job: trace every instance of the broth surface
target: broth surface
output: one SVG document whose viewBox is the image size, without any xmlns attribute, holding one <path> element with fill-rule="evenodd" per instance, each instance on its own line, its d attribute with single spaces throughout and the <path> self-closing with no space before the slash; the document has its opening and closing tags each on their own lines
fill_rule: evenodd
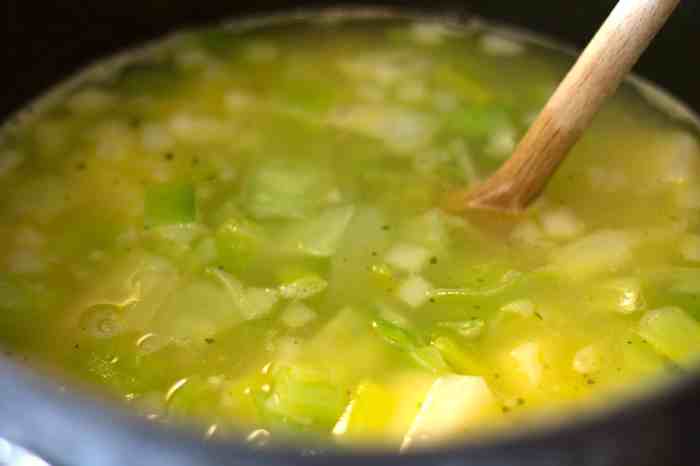
<svg viewBox="0 0 700 466">
<path fill-rule="evenodd" d="M 259 446 L 291 434 L 322 443 L 383 446 L 404 451 L 452 438 L 525 423 L 549 413 L 569 412 L 612 401 L 632 389 L 691 368 L 700 352 L 700 190 L 697 128 L 656 109 L 632 84 L 625 84 L 587 131 L 534 208 L 521 218 L 456 217 L 439 210 L 444 194 L 454 187 L 475 184 L 502 164 L 573 61 L 569 55 L 477 23 L 463 27 L 423 20 L 326 18 L 275 22 L 239 29 L 223 27 L 183 32 L 114 66 L 88 74 L 6 128 L 0 143 L 0 344 L 8 357 L 33 361 L 108 392 L 158 422 L 192 421 L 206 435 L 240 435 Z"/>
</svg>

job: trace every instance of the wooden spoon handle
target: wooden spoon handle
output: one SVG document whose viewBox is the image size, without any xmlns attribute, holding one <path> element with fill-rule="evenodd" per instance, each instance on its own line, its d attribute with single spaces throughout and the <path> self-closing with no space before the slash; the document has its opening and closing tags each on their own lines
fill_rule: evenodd
<svg viewBox="0 0 700 466">
<path fill-rule="evenodd" d="M 471 208 L 519 212 L 526 208 L 543 190 L 551 176 L 573 146 L 578 140 L 606 99 L 615 91 L 681 0 L 620 0 L 610 15 L 555 92 L 517 147 L 514 153 L 493 176 L 473 190 L 459 193 L 448 201 L 451 207 L 461 210 Z"/>
</svg>

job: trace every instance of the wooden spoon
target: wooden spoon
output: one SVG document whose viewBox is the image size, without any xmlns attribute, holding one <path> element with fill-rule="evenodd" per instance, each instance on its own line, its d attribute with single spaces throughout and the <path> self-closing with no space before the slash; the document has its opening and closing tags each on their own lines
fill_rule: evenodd
<svg viewBox="0 0 700 466">
<path fill-rule="evenodd" d="M 681 0 L 620 0 L 609 16 L 550 99 L 519 144 L 510 158 L 488 180 L 471 190 L 466 189 L 453 192 L 447 197 L 445 209 L 455 212 L 461 212 L 472 209 L 519 213 L 538 197 L 557 168 L 588 126 L 607 98 L 615 91 Z"/>
</svg>

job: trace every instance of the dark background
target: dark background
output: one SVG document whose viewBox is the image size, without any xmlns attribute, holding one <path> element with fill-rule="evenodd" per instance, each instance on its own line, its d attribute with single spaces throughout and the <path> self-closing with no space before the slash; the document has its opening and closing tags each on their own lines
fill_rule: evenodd
<svg viewBox="0 0 700 466">
<path fill-rule="evenodd" d="M 50 85 L 93 59 L 166 32 L 172 25 L 204 23 L 245 11 L 270 11 L 294 5 L 327 5 L 333 2 L 266 0 L 244 2 L 233 0 L 53 0 L 1 0 L 0 11 L 0 61 L 3 70 L 0 74 L 0 116 L 5 115 Z M 613 6 L 614 0 L 466 0 L 460 1 L 438 0 L 354 2 L 347 0 L 342 4 L 407 5 L 441 11 L 475 11 L 481 15 L 534 29 L 582 47 Z M 700 0 L 683 0 L 680 9 L 639 64 L 638 70 L 641 74 L 658 82 L 684 98 L 696 109 L 700 109 L 700 91 L 698 81 L 700 34 L 697 18 L 700 14 Z M 152 18 L 158 18 L 157 26 Z"/>
</svg>

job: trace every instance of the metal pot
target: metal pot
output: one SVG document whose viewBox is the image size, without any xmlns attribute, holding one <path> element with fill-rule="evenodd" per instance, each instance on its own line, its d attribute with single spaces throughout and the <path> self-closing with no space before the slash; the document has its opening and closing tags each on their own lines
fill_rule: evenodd
<svg viewBox="0 0 700 466">
<path fill-rule="evenodd" d="M 406 466 L 686 466 L 700 464 L 700 442 L 694 439 L 700 410 L 700 374 L 689 374 L 649 396 L 628 401 L 610 409 L 570 417 L 562 423 L 507 433 L 497 438 L 404 455 L 340 451 L 326 452 L 302 452 L 291 449 L 257 450 L 237 442 L 205 441 L 190 432 L 160 428 L 84 393 L 59 386 L 57 381 L 0 357 L 0 465 L 3 451 L 11 448 L 2 438 L 35 452 L 54 466 L 96 466 L 185 465 L 353 466 L 357 465 Z M 46 89 L 93 60 L 160 35 L 175 28 L 253 13 L 257 14 L 305 6 L 329 6 L 325 3 L 265 0 L 243 6 L 227 0 L 167 0 L 105 2 L 20 0 L 6 0 L 0 10 L 6 34 L 0 57 L 6 71 L 0 74 L 0 120 Z M 562 1 L 558 0 L 466 0 L 461 2 L 416 0 L 372 3 L 424 10 L 428 14 L 468 16 L 475 14 L 503 23 L 524 27 L 576 46 L 582 47 L 615 3 L 611 0 Z M 637 72 L 668 89 L 695 109 L 700 111 L 700 91 L 695 74 L 700 40 L 700 3 L 686 0 L 639 65 Z"/>
</svg>

